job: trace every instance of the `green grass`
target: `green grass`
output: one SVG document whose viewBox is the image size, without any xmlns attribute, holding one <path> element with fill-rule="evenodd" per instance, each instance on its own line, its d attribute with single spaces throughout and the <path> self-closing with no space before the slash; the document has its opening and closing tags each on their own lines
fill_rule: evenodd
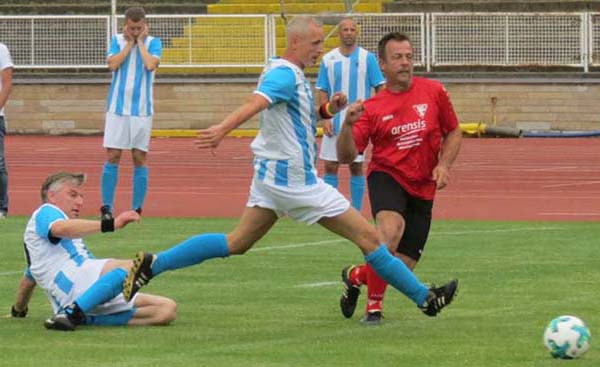
<svg viewBox="0 0 600 367">
<path fill-rule="evenodd" d="M 317 226 L 309 227 L 283 219 L 252 251 L 242 257 L 208 261 L 202 265 L 164 274 L 152 281 L 145 291 L 170 297 L 178 302 L 178 319 L 169 327 L 82 327 L 73 333 L 50 332 L 42 328 L 43 320 L 50 315 L 50 307 L 43 293 L 38 290 L 30 305 L 30 315 L 25 319 L 0 318 L 0 366 L 228 366 L 491 366 L 600 366 L 600 349 L 593 338 L 592 347 L 581 360 L 569 362 L 553 360 L 542 345 L 544 326 L 556 316 L 568 313 L 582 318 L 595 335 L 600 329 L 600 263 L 598 250 L 600 227 L 597 223 L 552 223 L 436 221 L 425 254 L 417 269 L 418 276 L 425 282 L 443 282 L 453 277 L 460 278 L 460 293 L 454 304 L 436 318 L 427 318 L 406 299 L 391 290 L 386 300 L 382 327 L 364 327 L 357 321 L 364 306 L 364 295 L 354 319 L 345 320 L 337 309 L 340 292 L 339 271 L 347 264 L 361 261 L 360 253 L 354 246 Z M 139 249 L 158 251 L 200 232 L 218 232 L 231 230 L 237 221 L 224 219 L 147 219 L 143 223 L 113 234 L 94 235 L 86 242 L 97 257 L 129 258 Z M 0 312 L 8 313 L 23 266 L 22 233 L 26 218 L 12 217 L 0 222 Z"/>
</svg>

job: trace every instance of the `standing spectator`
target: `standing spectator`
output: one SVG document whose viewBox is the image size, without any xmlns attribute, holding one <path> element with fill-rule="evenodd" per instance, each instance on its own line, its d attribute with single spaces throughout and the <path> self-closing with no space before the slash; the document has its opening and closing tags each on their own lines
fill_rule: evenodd
<svg viewBox="0 0 600 367">
<path fill-rule="evenodd" d="M 108 52 L 108 68 L 114 72 L 108 97 L 103 146 L 106 148 L 107 158 L 103 168 L 101 187 L 103 205 L 101 209 L 102 217 L 111 218 L 118 178 L 118 167 L 123 149 L 131 150 L 134 165 L 133 180 L 132 208 L 141 214 L 148 185 L 148 171 L 146 160 L 151 135 L 153 110 L 153 84 L 155 71 L 159 65 L 162 49 L 161 39 L 148 35 L 148 27 L 145 20 L 145 13 L 142 7 L 131 7 L 125 13 L 125 24 L 122 34 L 118 34 L 113 37 Z"/>
<path fill-rule="evenodd" d="M 4 147 L 4 139 L 7 131 L 6 124 L 4 117 L 4 108 L 8 100 L 12 87 L 12 81 L 13 65 L 10 53 L 7 47 L 2 43 L 0 43 L 0 127 L 0 219 L 4 219 L 8 213 L 8 206 L 9 202 L 8 197 L 8 172 L 5 158 Z"/>
<path fill-rule="evenodd" d="M 378 50 L 379 62 L 386 78 L 386 89 L 364 103 L 358 102 L 349 107 L 337 144 L 339 162 L 350 162 L 372 142 L 373 148 L 372 159 L 368 168 L 368 188 L 372 211 L 381 239 L 388 247 L 410 270 L 414 269 L 421 256 L 429 233 L 435 192 L 448 184 L 450 168 L 457 157 L 461 144 L 461 133 L 456 115 L 445 89 L 441 83 L 423 78 L 413 77 L 413 47 L 408 37 L 399 33 L 389 33 L 379 41 Z M 341 271 L 345 290 L 340 301 L 341 310 L 344 316 L 349 318 L 353 315 L 361 285 L 368 285 L 368 300 L 364 323 L 377 325 L 380 321 L 386 282 L 380 278 L 369 264 L 358 266 L 350 266 Z"/>
<path fill-rule="evenodd" d="M 338 27 L 340 46 L 324 55 L 320 67 L 316 87 L 319 91 L 320 102 L 327 102 L 336 92 L 342 92 L 348 97 L 348 102 L 352 103 L 359 99 L 364 100 L 369 98 L 373 88 L 377 92 L 381 89 L 385 82 L 376 58 L 374 54 L 357 45 L 358 30 L 355 21 L 349 18 L 345 18 L 339 23 Z M 346 108 L 332 118 L 323 121 L 323 130 L 324 134 L 319 157 L 324 161 L 324 181 L 334 187 L 338 188 L 338 176 L 339 164 L 336 151 L 336 140 L 346 113 Z M 364 157 L 360 153 L 355 160 L 349 164 L 350 174 L 350 193 L 352 206 L 360 211 L 362 207 L 365 185 L 362 167 Z"/>
</svg>

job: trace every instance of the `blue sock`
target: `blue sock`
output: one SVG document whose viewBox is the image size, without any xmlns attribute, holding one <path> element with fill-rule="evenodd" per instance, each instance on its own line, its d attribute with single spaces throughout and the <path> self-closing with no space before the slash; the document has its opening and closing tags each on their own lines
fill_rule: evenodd
<svg viewBox="0 0 600 367">
<path fill-rule="evenodd" d="M 127 325 L 128 323 L 133 317 L 137 309 L 133 308 L 134 309 L 130 310 L 112 314 L 102 315 L 86 316 L 85 325 L 107 326 L 118 326 Z"/>
<path fill-rule="evenodd" d="M 97 306 L 110 300 L 123 291 L 123 283 L 127 276 L 127 271 L 121 268 L 117 268 L 103 275 L 89 288 L 79 297 L 75 301 L 83 313 L 86 314 Z"/>
<path fill-rule="evenodd" d="M 391 254 L 385 245 L 382 244 L 378 249 L 365 256 L 365 260 L 372 266 L 378 275 L 409 298 L 419 306 L 424 304 L 428 295 L 428 288 L 423 285 L 403 262 Z"/>
<path fill-rule="evenodd" d="M 227 240 L 225 234 L 204 234 L 191 237 L 179 244 L 167 250 L 157 254 L 157 258 L 152 266 L 152 275 L 156 276 L 164 271 L 177 269 L 193 265 L 198 264 L 207 259 L 218 257 L 225 257 L 229 256 L 229 250 L 227 244 Z"/>
<path fill-rule="evenodd" d="M 103 169 L 101 180 L 101 185 L 102 201 L 103 205 L 107 205 L 113 208 L 115 192 L 116 190 L 118 179 L 118 165 L 113 163 L 105 162 Z"/>
<path fill-rule="evenodd" d="M 147 192 L 148 180 L 148 170 L 147 166 L 142 166 L 140 167 L 134 167 L 133 178 L 133 186 L 132 205 L 132 209 L 142 208 L 144 203 L 145 197 Z"/>
<path fill-rule="evenodd" d="M 338 175 L 334 174 L 325 174 L 323 178 L 324 181 L 331 186 L 337 189 L 338 187 Z"/>
<path fill-rule="evenodd" d="M 365 188 L 365 180 L 364 176 L 360 175 L 360 176 L 351 175 L 350 180 L 350 185 L 351 203 L 353 207 L 359 211 L 362 209 L 363 199 Z"/>
</svg>

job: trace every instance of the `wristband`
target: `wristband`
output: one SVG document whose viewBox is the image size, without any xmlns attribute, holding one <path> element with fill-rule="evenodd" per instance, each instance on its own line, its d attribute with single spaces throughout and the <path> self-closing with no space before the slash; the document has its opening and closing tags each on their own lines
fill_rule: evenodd
<svg viewBox="0 0 600 367">
<path fill-rule="evenodd" d="M 330 119 L 332 118 L 334 114 L 331 113 L 329 109 L 329 102 L 325 102 L 327 103 L 324 103 L 320 106 L 319 111 L 320 114 L 323 119 Z"/>
<path fill-rule="evenodd" d="M 114 229 L 114 225 L 115 221 L 113 217 L 109 218 L 105 218 L 101 220 L 101 232 L 113 232 L 115 228 Z"/>
<path fill-rule="evenodd" d="M 21 311 L 17 311 L 14 305 L 11 308 L 11 316 L 17 318 L 25 318 L 28 312 L 28 307 L 25 307 L 25 309 Z"/>
</svg>

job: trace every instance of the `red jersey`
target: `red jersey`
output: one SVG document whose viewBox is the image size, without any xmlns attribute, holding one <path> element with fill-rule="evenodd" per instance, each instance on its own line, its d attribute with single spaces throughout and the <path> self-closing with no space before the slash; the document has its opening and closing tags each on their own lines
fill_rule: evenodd
<svg viewBox="0 0 600 367">
<path fill-rule="evenodd" d="M 364 111 L 353 127 L 354 141 L 359 152 L 364 152 L 369 142 L 373 145 L 372 157 L 368 169 L 367 175 L 374 171 L 380 171 L 390 174 L 407 192 L 416 197 L 427 200 L 433 200 L 437 186 L 432 178 L 432 170 L 437 165 L 443 137 L 458 127 L 458 120 L 445 89 L 440 82 L 413 76 L 410 88 L 403 92 L 392 92 L 386 89 L 364 102 Z"/>
</svg>

